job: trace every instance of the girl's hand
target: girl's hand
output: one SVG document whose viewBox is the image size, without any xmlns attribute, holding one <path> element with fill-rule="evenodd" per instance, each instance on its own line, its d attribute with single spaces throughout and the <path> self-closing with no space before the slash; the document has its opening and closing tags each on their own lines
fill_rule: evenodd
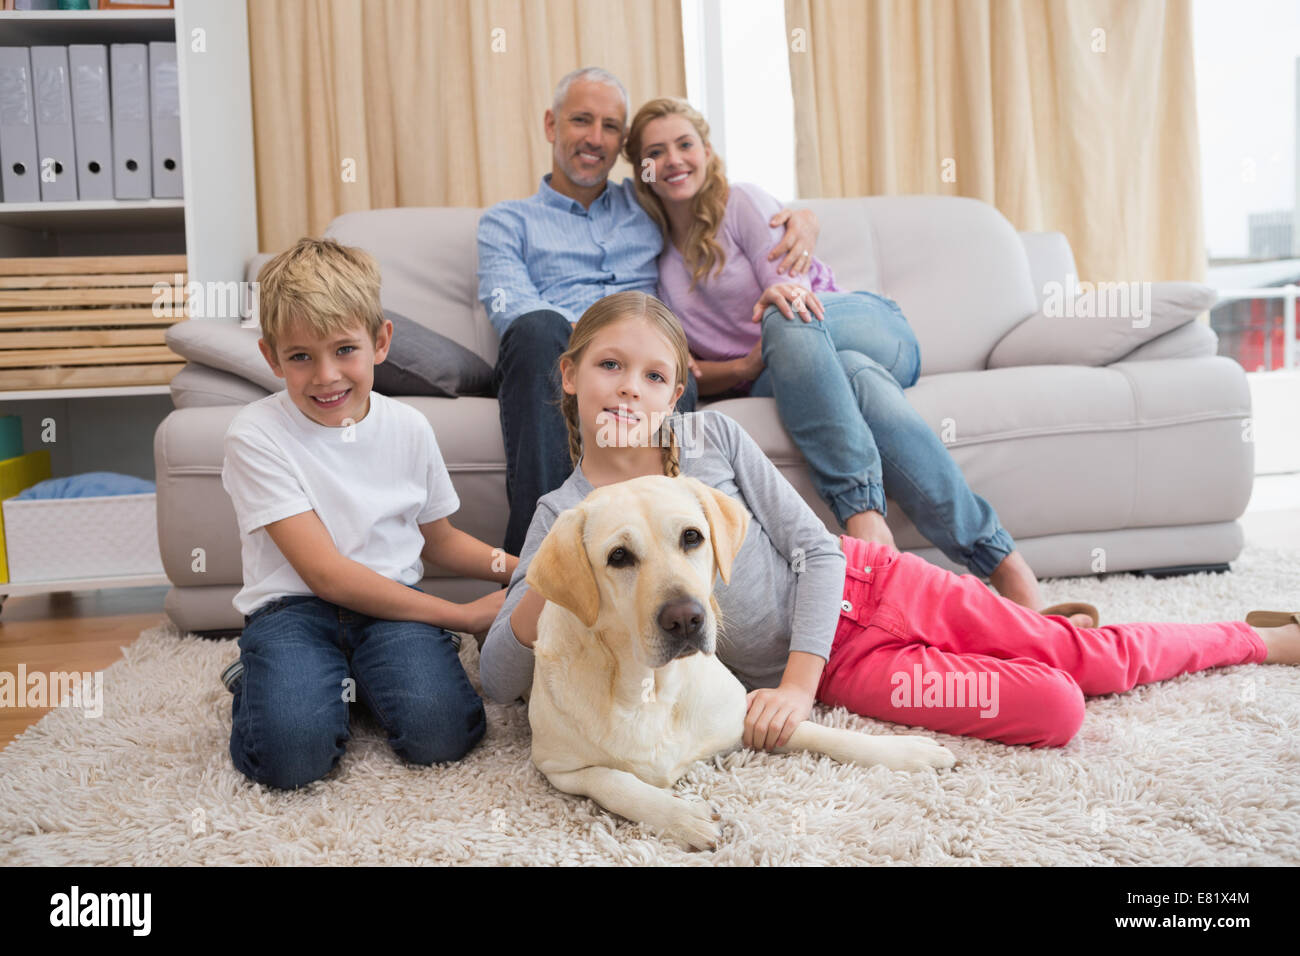
<svg viewBox="0 0 1300 956">
<path fill-rule="evenodd" d="M 756 689 L 747 695 L 747 710 L 743 740 L 746 747 L 769 750 L 786 744 L 799 724 L 811 715 L 815 695 L 801 688 L 784 684 L 774 689 Z"/>
<path fill-rule="evenodd" d="M 811 322 L 814 315 L 820 322 L 824 317 L 824 308 L 817 295 L 805 287 L 794 283 L 776 283 L 766 289 L 754 307 L 751 320 L 756 323 L 760 321 L 768 305 L 773 305 L 788 319 L 794 319 L 794 313 L 798 312 L 804 322 Z"/>
</svg>

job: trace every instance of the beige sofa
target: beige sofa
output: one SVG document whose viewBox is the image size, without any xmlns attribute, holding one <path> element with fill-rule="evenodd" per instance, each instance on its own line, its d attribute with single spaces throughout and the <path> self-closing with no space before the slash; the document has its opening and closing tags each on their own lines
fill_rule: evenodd
<svg viewBox="0 0 1300 956">
<path fill-rule="evenodd" d="M 900 302 L 922 347 L 923 375 L 907 395 L 930 425 L 944 438 L 975 491 L 987 498 L 1040 576 L 1227 565 L 1243 545 L 1239 522 L 1253 483 L 1253 448 L 1243 437 L 1251 402 L 1242 368 L 1216 353 L 1216 336 L 1203 322 L 1097 324 L 1096 336 L 1118 360 L 1102 365 L 1078 339 L 1091 325 L 1047 327 L 1048 342 L 1026 321 L 1075 269 L 1070 246 L 1059 233 L 1018 233 L 994 208 L 969 199 L 916 196 L 806 201 L 823 224 L 817 253 L 833 267 L 841 288 L 875 290 Z M 241 582 L 240 547 L 233 508 L 220 483 L 222 435 L 239 406 L 279 386 L 256 350 L 257 331 L 214 320 L 196 320 L 173 327 L 168 344 L 190 361 L 171 385 L 176 408 L 158 429 L 155 440 L 159 537 L 164 566 L 172 584 L 165 610 L 184 631 L 238 630 L 243 620 L 230 603 Z M 476 294 L 475 208 L 405 208 L 345 214 L 331 223 L 326 234 L 371 251 L 382 264 L 384 306 L 424 323 L 494 363 L 497 339 Z M 506 519 L 505 460 L 494 398 L 403 398 L 430 418 L 462 504 L 453 524 L 494 545 L 502 542 Z M 773 399 L 745 398 L 711 404 L 741 422 L 832 531 L 840 531 L 826 505 L 815 495 L 805 464 L 780 425 Z M 470 600 L 494 585 L 435 574 L 424 581 L 425 589 L 451 600 Z M 888 516 L 899 545 L 950 567 L 895 507 Z M 990 368 L 990 357 L 1026 351 L 1007 348 L 1026 339 L 1045 364 Z M 265 256 L 248 263 L 248 278 L 254 278 Z"/>
</svg>

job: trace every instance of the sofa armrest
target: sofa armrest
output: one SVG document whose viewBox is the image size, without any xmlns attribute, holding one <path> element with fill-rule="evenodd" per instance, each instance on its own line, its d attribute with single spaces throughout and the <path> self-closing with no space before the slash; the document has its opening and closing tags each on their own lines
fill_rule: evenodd
<svg viewBox="0 0 1300 956">
<path fill-rule="evenodd" d="M 1081 283 L 1078 290 L 1054 289 L 1045 297 L 1041 309 L 1011 330 L 994 348 L 987 363 L 988 368 L 1062 364 L 1100 366 L 1112 364 L 1150 342 L 1195 320 L 1196 316 L 1211 307 L 1218 298 L 1214 288 L 1189 282 L 1095 284 Z"/>
</svg>

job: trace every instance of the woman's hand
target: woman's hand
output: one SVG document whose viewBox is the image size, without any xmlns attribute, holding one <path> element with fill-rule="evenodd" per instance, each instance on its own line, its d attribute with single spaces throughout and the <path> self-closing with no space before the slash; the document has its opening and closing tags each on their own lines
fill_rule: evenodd
<svg viewBox="0 0 1300 956">
<path fill-rule="evenodd" d="M 784 682 L 775 689 L 757 689 L 748 694 L 743 742 L 748 748 L 769 750 L 786 744 L 800 723 L 810 717 L 814 703 L 815 695 L 802 688 Z"/>
<path fill-rule="evenodd" d="M 762 355 L 762 343 L 761 338 L 755 344 L 749 353 L 741 360 L 741 369 L 744 376 L 743 380 L 752 383 L 760 376 L 766 367 Z"/>
<path fill-rule="evenodd" d="M 813 317 L 820 321 L 824 318 L 824 308 L 816 294 L 803 286 L 793 283 L 776 283 L 766 289 L 754 307 L 751 320 L 756 323 L 760 321 L 768 305 L 773 305 L 788 319 L 794 319 L 794 313 L 798 313 L 804 322 L 811 322 Z"/>
</svg>

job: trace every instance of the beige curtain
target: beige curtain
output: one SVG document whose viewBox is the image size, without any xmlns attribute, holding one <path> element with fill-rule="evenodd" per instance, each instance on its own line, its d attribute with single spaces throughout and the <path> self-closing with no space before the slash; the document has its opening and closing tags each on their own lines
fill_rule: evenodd
<svg viewBox="0 0 1300 956">
<path fill-rule="evenodd" d="M 1201 279 L 1205 269 L 1190 0 L 785 0 L 795 109 L 797 173 L 801 196 L 933 193 L 974 197 L 993 204 L 1020 230 L 1062 231 L 1071 241 L 1081 278 L 1090 281 Z"/>
<path fill-rule="evenodd" d="M 679 0 L 641 0 L 633 4 L 596 0 L 290 0 L 248 0 L 260 248 L 278 252 L 303 235 L 319 235 L 336 214 L 371 208 L 436 205 L 482 206 L 532 194 L 552 163 L 542 119 L 558 79 L 578 66 L 601 66 L 615 73 L 628 89 L 632 110 L 654 95 L 686 95 Z M 624 163 L 612 176 L 618 180 L 627 170 Z"/>
</svg>

